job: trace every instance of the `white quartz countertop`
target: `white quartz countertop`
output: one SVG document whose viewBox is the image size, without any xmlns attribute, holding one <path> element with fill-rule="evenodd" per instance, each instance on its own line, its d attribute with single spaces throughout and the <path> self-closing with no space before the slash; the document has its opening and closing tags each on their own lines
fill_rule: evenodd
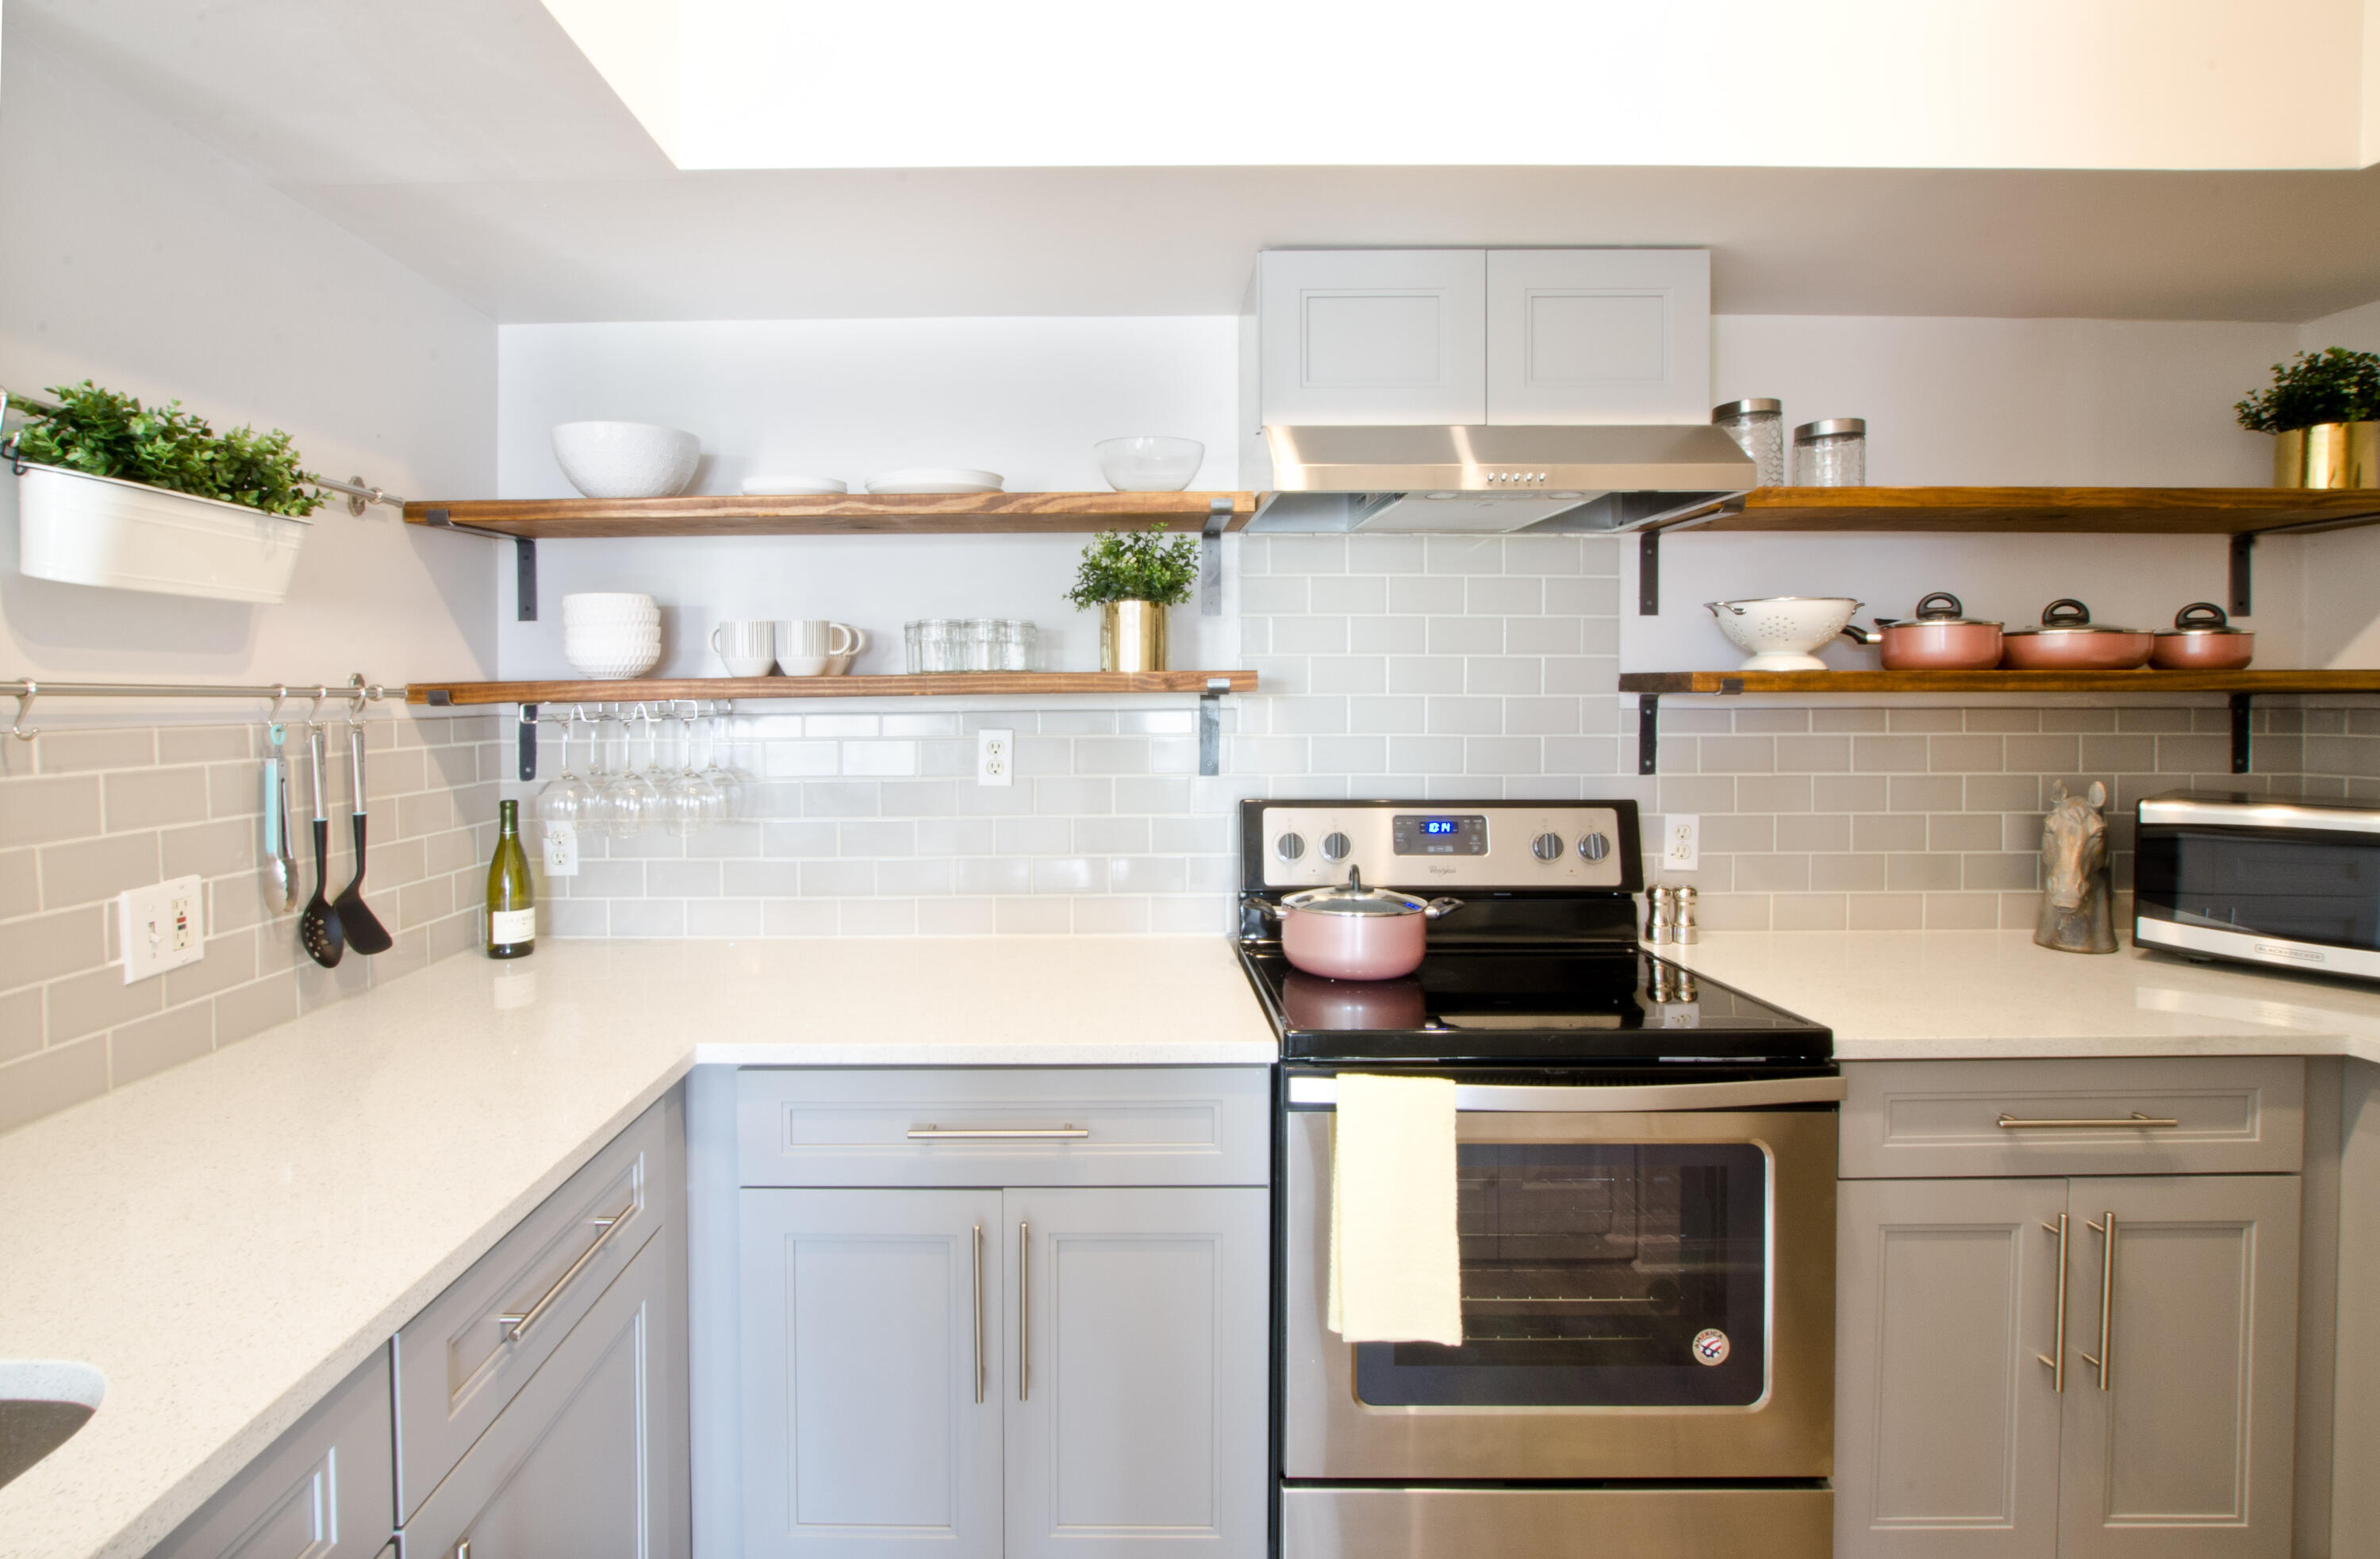
<svg viewBox="0 0 2380 1559">
<path fill-rule="evenodd" d="M 105 1403 L 77 1437 L 0 1492 L 0 1557 L 66 1559 L 141 1554 L 271 1442 L 650 1103 L 696 1065 L 1266 1065 L 1278 1055 L 1275 1038 L 1223 937 L 1073 937 L 549 944 L 518 964 L 461 956 L 0 1138 L 0 1358 L 80 1358 L 108 1377 Z"/>
<path fill-rule="evenodd" d="M 2380 993 L 2315 977 L 2263 972 L 2237 964 L 2196 964 L 2126 945 L 2113 955 L 2074 955 L 2036 947 L 2027 932 L 1709 932 L 1696 946 L 1651 949 L 1757 998 L 1830 1027 L 1840 1060 L 2241 1054 L 2345 1054 L 2380 1063 Z"/>
</svg>

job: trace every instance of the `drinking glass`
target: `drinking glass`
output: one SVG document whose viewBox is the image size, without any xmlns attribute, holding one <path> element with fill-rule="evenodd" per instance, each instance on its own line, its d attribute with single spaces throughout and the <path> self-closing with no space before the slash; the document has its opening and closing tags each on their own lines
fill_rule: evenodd
<svg viewBox="0 0 2380 1559">
<path fill-rule="evenodd" d="M 623 735 L 623 765 L 611 776 L 599 795 L 603 805 L 606 832 L 615 836 L 628 836 L 640 832 L 656 821 L 658 791 L 650 779 L 636 767 L 632 739 L 627 735 L 625 716 L 620 723 Z M 639 704 L 637 713 L 644 726 L 649 748 L 658 747 L 650 714 Z"/>
<path fill-rule="evenodd" d="M 703 775 L 713 794 L 712 820 L 742 816 L 746 783 L 750 777 L 733 764 L 722 765 L 719 760 L 721 740 L 730 728 L 725 716 L 714 715 L 710 723 L 709 758 Z"/>
<path fill-rule="evenodd" d="M 570 732 L 579 717 L 575 709 L 567 719 L 561 722 L 560 773 L 537 795 L 535 812 L 543 831 L 551 836 L 559 826 L 575 832 L 591 822 L 590 805 L 595 794 L 593 786 L 572 773 L 570 756 Z"/>
</svg>

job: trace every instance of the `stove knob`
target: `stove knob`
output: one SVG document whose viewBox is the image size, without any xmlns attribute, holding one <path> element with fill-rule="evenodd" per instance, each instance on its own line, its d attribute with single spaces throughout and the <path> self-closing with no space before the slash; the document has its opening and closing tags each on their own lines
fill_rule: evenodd
<svg viewBox="0 0 2380 1559">
<path fill-rule="evenodd" d="M 1300 834 L 1291 832 L 1283 834 L 1276 841 L 1276 853 L 1284 861 L 1294 861 L 1302 858 L 1305 850 L 1305 842 Z"/>
<path fill-rule="evenodd" d="M 1532 854 L 1540 860 L 1549 862 L 1560 859 L 1564 851 L 1564 840 L 1557 834 L 1549 832 L 1536 835 L 1532 844 Z"/>
<path fill-rule="evenodd" d="M 1579 854 L 1585 859 L 1593 861 L 1598 861 L 1606 858 L 1609 852 L 1610 843 L 1606 835 L 1597 831 L 1584 835 L 1579 839 L 1577 846 Z"/>
<path fill-rule="evenodd" d="M 1352 841 L 1342 832 L 1333 832 L 1324 837 L 1321 843 L 1321 853 L 1325 859 L 1334 863 L 1344 859 L 1352 851 Z"/>
</svg>

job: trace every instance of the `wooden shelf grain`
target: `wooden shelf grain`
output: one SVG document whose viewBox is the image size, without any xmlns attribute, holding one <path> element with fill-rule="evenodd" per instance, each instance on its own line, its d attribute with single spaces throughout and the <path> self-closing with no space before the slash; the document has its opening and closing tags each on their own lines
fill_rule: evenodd
<svg viewBox="0 0 2380 1559">
<path fill-rule="evenodd" d="M 1255 671 L 1175 670 L 1151 673 L 986 673 L 795 677 L 785 676 L 609 680 L 415 683 L 406 688 L 408 703 L 460 706 L 510 703 L 572 703 L 876 697 L 1092 695 L 1135 693 L 1207 693 L 1210 680 L 1223 679 L 1232 692 L 1252 692 L 1258 683 Z"/>
<path fill-rule="evenodd" d="M 1837 488 L 1769 487 L 1752 490 L 1673 517 L 1666 525 L 1692 521 L 1699 531 L 1946 531 L 2029 533 L 2232 534 L 2380 523 L 2380 489 L 2344 491 L 2260 488 L 1885 487 Z"/>
<path fill-rule="evenodd" d="M 1920 693 L 2084 693 L 2106 692 L 2349 693 L 2380 692 L 2380 670 L 2248 670 L 2230 672 L 2140 670 L 2107 672 L 2012 670 L 1959 671 L 1896 671 L 1864 670 L 1781 672 L 1696 671 L 1621 674 L 1617 682 L 1622 693 L 1686 694 L 1796 693 L 1832 694 Z"/>
<path fill-rule="evenodd" d="M 1229 516 L 1224 530 L 1243 529 L 1256 511 L 1254 493 L 1188 492 L 1140 493 L 1103 493 L 780 496 L 694 495 L 650 499 L 550 499 L 410 502 L 404 506 L 407 524 L 460 526 L 532 540 L 633 537 L 818 535 L 1064 534 L 1123 529 L 1158 529 L 1194 533 L 1203 530 L 1221 503 Z"/>
</svg>

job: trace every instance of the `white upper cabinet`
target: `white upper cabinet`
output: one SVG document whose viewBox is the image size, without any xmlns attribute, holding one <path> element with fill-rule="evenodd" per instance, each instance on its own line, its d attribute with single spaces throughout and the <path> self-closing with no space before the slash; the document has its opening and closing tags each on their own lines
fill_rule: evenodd
<svg viewBox="0 0 2380 1559">
<path fill-rule="evenodd" d="M 1479 250 L 1271 250 L 1259 255 L 1257 282 L 1262 421 L 1276 424 L 1475 424 L 1487 420 L 1487 252 Z"/>
<path fill-rule="evenodd" d="M 1486 252 L 1487 421 L 1494 424 L 1706 423 L 1709 420 L 1709 261 L 1706 250 L 1494 250 Z"/>
</svg>

